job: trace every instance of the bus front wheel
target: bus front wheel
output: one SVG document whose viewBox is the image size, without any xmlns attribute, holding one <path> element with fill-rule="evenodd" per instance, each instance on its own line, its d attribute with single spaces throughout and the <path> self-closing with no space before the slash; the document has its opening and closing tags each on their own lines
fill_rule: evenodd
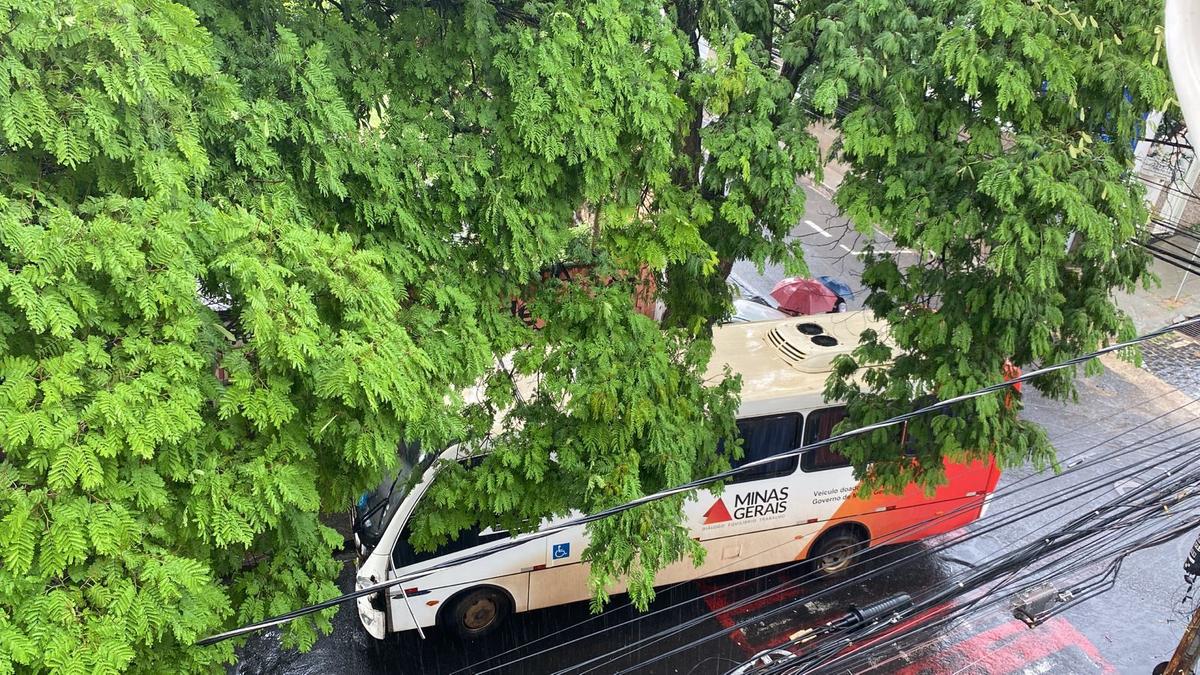
<svg viewBox="0 0 1200 675">
<path fill-rule="evenodd" d="M 493 633 L 504 621 L 511 612 L 512 607 L 510 599 L 504 592 L 495 588 L 484 587 L 471 590 L 459 596 L 446 608 L 450 611 L 444 613 L 442 618 L 445 626 L 464 639 L 477 639 Z"/>
<path fill-rule="evenodd" d="M 842 526 L 825 533 L 814 545 L 809 557 L 813 562 L 818 572 L 824 575 L 837 575 L 845 572 L 854 562 L 857 555 L 866 545 L 866 535 L 856 527 Z"/>
</svg>

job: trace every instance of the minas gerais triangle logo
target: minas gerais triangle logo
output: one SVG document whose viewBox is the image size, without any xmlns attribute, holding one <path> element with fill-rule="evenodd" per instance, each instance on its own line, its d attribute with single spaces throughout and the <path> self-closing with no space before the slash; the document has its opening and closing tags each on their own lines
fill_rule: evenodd
<svg viewBox="0 0 1200 675">
<path fill-rule="evenodd" d="M 720 497 L 704 514 L 704 524 L 706 525 L 724 522 L 732 520 L 732 518 L 722 499 Z"/>
</svg>

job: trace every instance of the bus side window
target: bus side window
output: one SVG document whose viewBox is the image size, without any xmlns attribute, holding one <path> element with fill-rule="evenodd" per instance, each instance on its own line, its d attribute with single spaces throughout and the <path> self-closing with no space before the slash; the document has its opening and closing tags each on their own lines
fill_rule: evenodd
<svg viewBox="0 0 1200 675">
<path fill-rule="evenodd" d="M 459 532 L 457 539 L 452 539 L 432 552 L 416 552 L 409 541 L 411 533 L 410 527 L 406 525 L 400 536 L 393 553 L 393 564 L 398 569 L 443 556 L 459 553 L 473 547 L 493 542 L 507 537 L 508 533 L 504 531 L 496 531 L 489 528 L 482 532 L 475 526 Z"/>
<path fill-rule="evenodd" d="M 417 552 L 410 543 L 411 523 L 406 523 L 392 552 L 393 564 L 397 569 L 423 562 L 442 556 L 458 553 L 470 548 L 502 539 L 508 537 L 508 532 L 495 530 L 488 528 L 481 532 L 477 525 L 459 532 L 456 539 L 452 538 L 431 552 Z M 459 464 L 469 470 L 482 463 L 484 455 L 477 455 L 458 460 Z"/>
<path fill-rule="evenodd" d="M 808 446 L 832 437 L 835 426 L 848 415 L 845 406 L 839 406 L 810 412 L 804 434 L 804 445 Z M 811 448 L 802 455 L 801 465 L 803 470 L 808 472 L 847 467 L 852 463 L 827 445 Z"/>
<path fill-rule="evenodd" d="M 913 457 L 918 454 L 917 439 L 912 431 L 915 427 L 922 426 L 925 436 L 933 436 L 932 423 L 933 418 L 939 415 L 951 417 L 958 417 L 957 409 L 952 407 L 924 414 L 907 421 L 901 425 L 901 445 L 906 456 Z M 937 401 L 936 396 L 926 395 L 916 399 L 912 406 L 914 410 L 934 405 Z"/>
<path fill-rule="evenodd" d="M 739 435 L 743 441 L 744 458 L 731 464 L 734 468 L 756 460 L 763 459 L 797 448 L 803 418 L 798 412 L 785 414 L 737 420 Z M 797 457 L 790 457 L 756 467 L 734 477 L 729 480 L 730 484 L 778 477 L 788 475 L 795 471 L 797 464 Z"/>
</svg>

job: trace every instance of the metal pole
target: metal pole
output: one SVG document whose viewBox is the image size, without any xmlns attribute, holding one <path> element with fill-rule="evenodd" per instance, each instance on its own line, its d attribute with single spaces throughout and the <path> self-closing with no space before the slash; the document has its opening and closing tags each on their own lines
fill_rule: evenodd
<svg viewBox="0 0 1200 675">
<path fill-rule="evenodd" d="M 1190 621 L 1172 658 L 1164 671 L 1164 675 L 1192 675 L 1200 652 L 1200 607 L 1197 607 Z"/>
<path fill-rule="evenodd" d="M 1185 270 L 1179 286 L 1173 300 L 1173 302 L 1177 301 L 1182 291 L 1183 286 L 1187 279 L 1190 272 Z M 1194 263 L 1197 254 L 1200 253 L 1200 243 L 1198 243 L 1192 254 L 1191 259 Z"/>
</svg>

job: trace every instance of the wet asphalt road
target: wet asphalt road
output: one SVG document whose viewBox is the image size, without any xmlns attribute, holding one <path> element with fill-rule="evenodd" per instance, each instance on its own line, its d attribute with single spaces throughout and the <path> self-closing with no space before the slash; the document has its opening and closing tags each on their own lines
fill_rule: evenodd
<svg viewBox="0 0 1200 675">
<path fill-rule="evenodd" d="M 804 218 L 792 229 L 791 238 L 803 242 L 809 277 L 831 276 L 849 285 L 856 295 L 846 299 L 848 310 L 862 309 L 866 294 L 861 287 L 862 260 L 865 249 L 870 244 L 878 251 L 895 251 L 897 246 L 881 231 L 875 230 L 869 235 L 864 235 L 853 228 L 846 217 L 840 216 L 837 208 L 827 196 L 827 189 L 820 187 L 814 188 L 806 185 L 806 212 Z M 774 285 L 786 276 L 780 265 L 768 265 L 760 272 L 752 262 L 738 261 L 734 266 L 731 277 L 736 283 L 766 298 Z M 902 253 L 897 256 L 902 265 L 918 260 L 916 254 Z"/>
<path fill-rule="evenodd" d="M 945 575 L 944 563 L 925 555 L 899 571 L 888 573 L 754 624 L 734 639 L 722 634 L 727 621 L 755 616 L 765 608 L 781 605 L 802 593 L 832 586 L 833 579 L 806 585 L 764 598 L 765 602 L 735 614 L 714 616 L 713 608 L 729 601 L 773 588 L 801 576 L 800 569 L 778 568 L 729 575 L 661 590 L 649 613 L 642 616 L 625 604 L 626 596 L 616 596 L 613 607 L 600 615 L 591 615 L 586 603 L 530 612 L 513 618 L 506 631 L 486 640 L 469 644 L 434 629 L 422 640 L 413 633 L 378 644 L 357 626 L 357 617 L 346 607 L 335 617 L 335 632 L 306 655 L 277 651 L 275 634 L 254 639 L 243 651 L 245 657 L 234 672 L 244 675 L 278 673 L 293 675 L 316 673 L 520 673 L 585 672 L 614 673 L 633 666 L 640 673 L 721 673 L 743 661 L 751 649 L 766 645 L 837 608 L 871 597 L 883 597 L 894 589 L 932 585 Z M 675 627 L 691 621 L 697 625 L 645 649 L 611 660 L 610 650 Z M 638 665 L 642 661 L 706 637 L 711 638 L 658 663 Z M 350 589 L 352 580 L 349 570 L 341 577 L 342 588 Z"/>
<path fill-rule="evenodd" d="M 755 651 L 781 643 L 797 630 L 828 620 L 854 603 L 866 603 L 901 591 L 915 596 L 954 581 L 956 574 L 1083 508 L 1079 502 L 1057 509 L 1029 512 L 1018 522 L 933 555 L 911 556 L 903 565 L 815 599 L 800 598 L 829 588 L 836 580 L 797 584 L 801 569 L 785 567 L 735 574 L 663 589 L 648 615 L 638 615 L 617 595 L 610 610 L 594 617 L 583 603 L 517 615 L 500 635 L 469 645 L 433 629 L 424 641 L 414 634 L 377 644 L 360 629 L 351 605 L 335 617 L 335 631 L 306 655 L 278 651 L 273 634 L 254 639 L 241 650 L 244 659 L 232 670 L 240 674 L 377 673 L 616 673 L 620 672 L 688 674 L 723 673 Z M 1011 618 L 1005 606 L 969 615 L 966 622 L 924 638 L 925 644 L 887 652 L 874 672 L 917 674 L 1004 673 L 1147 673 L 1170 654 L 1186 622 L 1181 564 L 1193 539 L 1188 536 L 1128 558 L 1112 590 L 1032 630 Z M 1102 441 L 1162 414 L 1166 416 L 1123 438 L 1125 442 L 1193 420 L 1200 414 L 1200 404 L 1169 413 L 1189 399 L 1143 371 L 1122 365 L 1082 384 L 1080 404 L 1067 406 L 1028 396 L 1026 417 L 1045 425 L 1061 455 L 1095 460 L 1095 465 L 1021 493 L 997 498 L 987 517 L 969 527 L 968 531 L 1014 512 L 1038 496 L 1069 492 L 1070 481 L 1083 481 L 1147 456 L 1156 446 L 1128 452 Z M 613 651 L 690 621 L 691 627 L 628 653 Z M 758 591 L 781 589 L 744 608 L 728 610 L 731 603 Z M 1005 472 L 1000 490 L 1033 472 L 1028 466 Z M 937 544 L 936 539 L 902 551 L 906 557 Z M 1116 488 L 1107 484 L 1094 498 L 1108 499 Z M 349 568 L 340 579 L 344 589 L 352 586 Z M 866 571 L 881 567 L 886 557 L 868 562 Z"/>
</svg>

